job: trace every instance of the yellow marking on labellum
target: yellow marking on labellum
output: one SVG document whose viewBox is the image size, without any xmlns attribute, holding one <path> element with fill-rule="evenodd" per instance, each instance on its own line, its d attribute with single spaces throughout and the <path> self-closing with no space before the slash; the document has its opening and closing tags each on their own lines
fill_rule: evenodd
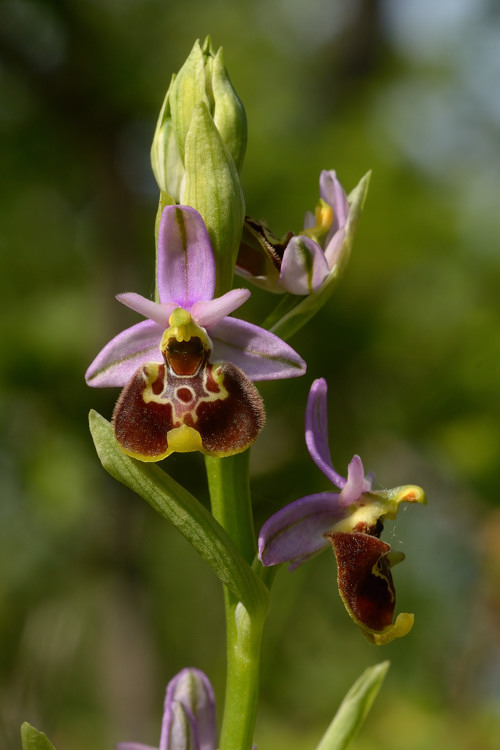
<svg viewBox="0 0 500 750">
<path fill-rule="evenodd" d="M 224 375 L 221 366 L 213 366 L 211 374 L 219 389 L 216 393 L 206 387 L 209 372 L 207 368 L 201 373 L 197 373 L 194 377 L 197 380 L 201 378 L 203 395 L 193 391 L 192 398 L 186 401 L 181 397 L 180 400 L 183 406 L 181 416 L 176 412 L 175 403 L 171 402 L 174 410 L 173 419 L 185 421 L 188 414 L 194 424 L 198 421 L 197 408 L 203 403 L 210 403 L 228 398 L 229 394 L 224 385 Z M 142 397 L 146 404 L 153 402 L 163 405 L 165 402 L 164 392 L 154 393 L 151 386 L 155 381 L 158 374 L 158 365 L 155 365 L 156 369 L 156 377 L 149 376 L 147 380 L 147 384 Z M 187 387 L 184 381 L 179 384 L 177 391 Z M 190 409 L 186 406 L 192 399 L 194 402 Z"/>
<path fill-rule="evenodd" d="M 384 555 L 373 565 L 371 571 L 374 576 L 382 579 L 386 583 L 387 587 L 390 597 L 391 602 L 395 602 L 396 599 L 394 586 L 391 578 L 383 569 L 383 565 Z M 388 562 L 387 564 L 390 570 L 390 565 Z"/>
<path fill-rule="evenodd" d="M 142 376 L 146 384 L 146 388 L 150 387 L 158 378 L 160 365 L 159 363 L 149 363 L 144 366 L 142 372 Z"/>
<path fill-rule="evenodd" d="M 174 452 L 199 451 L 208 455 L 225 456 L 243 451 L 255 440 L 263 425 L 265 417 L 261 398 L 252 382 L 234 364 L 225 362 L 213 365 L 206 361 L 199 341 L 177 343 L 174 338 L 174 343 L 181 351 L 195 344 L 195 352 L 201 347 L 203 365 L 190 375 L 177 375 L 166 358 L 165 364 L 149 363 L 138 370 L 121 393 L 113 413 L 113 426 L 117 440 L 124 452 L 142 461 L 159 461 Z"/>
</svg>

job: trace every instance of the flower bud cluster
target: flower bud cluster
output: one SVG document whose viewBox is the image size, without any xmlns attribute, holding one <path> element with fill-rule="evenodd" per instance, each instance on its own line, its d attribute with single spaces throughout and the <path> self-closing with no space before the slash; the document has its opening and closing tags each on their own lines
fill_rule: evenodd
<svg viewBox="0 0 500 750">
<path fill-rule="evenodd" d="M 226 291 L 231 285 L 234 265 L 240 243 L 244 217 L 244 200 L 239 178 L 246 148 L 247 126 L 244 108 L 232 85 L 224 65 L 222 48 L 215 52 L 208 37 L 202 45 L 197 41 L 179 73 L 173 76 L 162 106 L 153 140 L 151 155 L 152 166 L 160 191 L 160 208 L 169 203 L 192 206 L 200 213 L 207 227 L 213 246 L 218 274 L 218 291 Z"/>
</svg>

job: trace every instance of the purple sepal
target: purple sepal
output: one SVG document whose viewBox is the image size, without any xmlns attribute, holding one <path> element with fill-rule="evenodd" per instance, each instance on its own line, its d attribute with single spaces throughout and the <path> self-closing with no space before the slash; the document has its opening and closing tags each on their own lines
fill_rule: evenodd
<svg viewBox="0 0 500 750">
<path fill-rule="evenodd" d="M 318 289 L 330 272 L 329 264 L 321 247 L 312 239 L 303 235 L 293 236 L 284 251 L 279 278 L 280 282 L 290 293 L 298 295 L 307 295 Z"/>
<path fill-rule="evenodd" d="M 286 562 L 290 562 L 289 570 L 292 570 L 325 548 L 329 546 L 329 542 L 323 535 L 331 529 L 337 521 L 345 515 L 345 510 L 339 505 L 339 494 L 326 492 L 303 497 L 287 505 L 268 519 L 261 529 L 259 536 L 259 557 L 265 566 Z"/>
<path fill-rule="evenodd" d="M 138 743 L 125 742 L 116 744 L 116 750 L 216 750 L 217 741 L 216 732 L 215 699 L 212 687 L 209 680 L 203 672 L 194 668 L 186 668 L 177 674 L 169 683 L 166 690 L 159 747 L 155 748 L 151 746 Z"/>
<path fill-rule="evenodd" d="M 304 374 L 306 369 L 306 363 L 293 349 L 280 338 L 268 331 L 248 322 L 239 319 L 227 317 L 211 328 L 209 333 L 214 347 L 212 361 L 224 360 L 233 362 L 253 381 L 278 379 L 296 377 Z"/>
<path fill-rule="evenodd" d="M 160 302 L 174 302 L 179 306 L 189 310 L 196 301 L 213 299 L 215 287 L 215 265 L 212 247 L 206 227 L 199 213 L 193 207 L 169 205 L 164 208 L 160 221 L 158 237 L 157 282 Z"/>
<path fill-rule="evenodd" d="M 216 729 L 215 698 L 211 684 L 206 675 L 200 670 L 193 668 L 185 668 L 170 681 L 167 687 L 164 709 L 164 717 L 162 727 L 162 735 L 159 750 L 177 750 L 177 746 L 165 744 L 163 740 L 172 730 L 171 707 L 176 703 L 181 703 L 184 707 L 194 718 L 198 750 L 215 750 L 216 744 Z"/>
<path fill-rule="evenodd" d="M 163 360 L 159 347 L 159 343 L 164 329 L 152 320 L 145 320 L 123 331 L 112 339 L 100 352 L 89 367 L 85 375 L 86 380 L 89 385 L 95 387 L 123 387 L 130 379 L 139 367 L 148 362 L 162 362 Z"/>
</svg>

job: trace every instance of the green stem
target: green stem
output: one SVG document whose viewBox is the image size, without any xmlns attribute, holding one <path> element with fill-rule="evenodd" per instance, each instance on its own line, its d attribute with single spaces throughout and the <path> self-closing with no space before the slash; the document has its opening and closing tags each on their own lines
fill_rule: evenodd
<svg viewBox="0 0 500 750">
<path fill-rule="evenodd" d="M 251 617 L 246 609 L 235 598 L 230 592 L 225 590 L 225 599 L 227 652 L 227 670 L 224 712 L 219 745 L 220 750 L 248 750 L 252 749 L 259 695 L 261 649 L 262 635 L 265 617 L 259 618 Z"/>
<path fill-rule="evenodd" d="M 252 746 L 259 692 L 260 667 L 262 634 L 267 612 L 260 609 L 250 613 L 226 587 L 225 589 L 226 640 L 227 644 L 227 673 L 224 712 L 219 746 L 220 750 L 250 750 Z M 221 459 L 206 456 L 206 466 L 213 516 L 223 527 L 250 565 L 255 557 L 256 547 L 249 484 L 249 450 L 242 454 Z"/>
<path fill-rule="evenodd" d="M 249 481 L 249 462 L 250 450 L 222 459 L 206 455 L 205 460 L 212 513 L 215 518 L 223 527 L 249 564 L 253 561 L 256 551 L 256 547 Z"/>
</svg>

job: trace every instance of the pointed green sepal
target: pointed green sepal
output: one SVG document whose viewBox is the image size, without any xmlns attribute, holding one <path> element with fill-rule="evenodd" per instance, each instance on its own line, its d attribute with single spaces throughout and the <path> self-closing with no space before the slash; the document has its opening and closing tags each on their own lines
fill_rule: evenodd
<svg viewBox="0 0 500 750">
<path fill-rule="evenodd" d="M 206 81 L 204 65 L 204 56 L 198 39 L 197 40 L 184 64 L 175 78 L 170 89 L 170 109 L 178 147 L 182 160 L 184 161 L 185 142 L 194 111 L 200 103 L 205 103 L 209 108 L 209 100 L 206 90 Z"/>
<path fill-rule="evenodd" d="M 154 175 L 162 193 L 167 193 L 169 197 L 168 203 L 175 203 L 175 197 L 179 195 L 180 189 L 184 175 L 184 167 L 175 135 L 174 125 L 172 120 L 170 102 L 171 92 L 176 76 L 172 75 L 172 80 L 166 95 L 159 115 L 151 149 L 151 162 Z"/>
<path fill-rule="evenodd" d="M 223 61 L 223 51 L 220 47 L 213 60 L 212 75 L 212 89 L 214 100 L 213 120 L 231 156 L 238 171 L 242 168 L 247 142 L 247 124 L 245 111 L 242 103 L 232 85 Z"/>
<path fill-rule="evenodd" d="M 216 296 L 225 293 L 231 288 L 234 266 L 241 238 L 245 213 L 244 199 L 237 170 L 225 144 L 205 104 L 200 104 L 193 113 L 185 144 L 185 179 L 180 198 L 181 204 L 192 206 L 200 213 L 208 229 L 213 247 L 217 271 L 216 275 L 217 281 Z"/>
<path fill-rule="evenodd" d="M 95 411 L 91 411 L 89 417 L 90 429 L 99 458 L 105 470 L 144 499 L 164 518 L 172 523 L 185 537 L 208 564 L 220 580 L 244 605 L 250 614 L 264 617 L 268 609 L 269 592 L 248 564 L 222 527 L 199 501 L 165 472 L 156 464 L 146 464 L 126 455 L 118 445 L 111 424 Z"/>
<path fill-rule="evenodd" d="M 378 692 L 388 670 L 390 662 L 386 661 L 367 669 L 363 673 L 353 685 L 344 698 L 336 714 L 316 750 L 345 750 L 362 725 Z"/>
<path fill-rule="evenodd" d="M 297 296 L 286 294 L 263 325 L 284 340 L 288 339 L 308 322 L 330 298 L 337 286 L 349 261 L 355 233 L 362 212 L 370 181 L 371 172 L 368 172 L 351 192 L 348 198 L 350 209 L 345 231 L 345 238 L 336 263 L 322 285 L 313 293 L 303 298 L 297 303 Z"/>
<path fill-rule="evenodd" d="M 23 750 L 55 750 L 55 748 L 44 733 L 31 726 L 28 722 L 24 722 L 21 727 L 21 738 Z"/>
</svg>

